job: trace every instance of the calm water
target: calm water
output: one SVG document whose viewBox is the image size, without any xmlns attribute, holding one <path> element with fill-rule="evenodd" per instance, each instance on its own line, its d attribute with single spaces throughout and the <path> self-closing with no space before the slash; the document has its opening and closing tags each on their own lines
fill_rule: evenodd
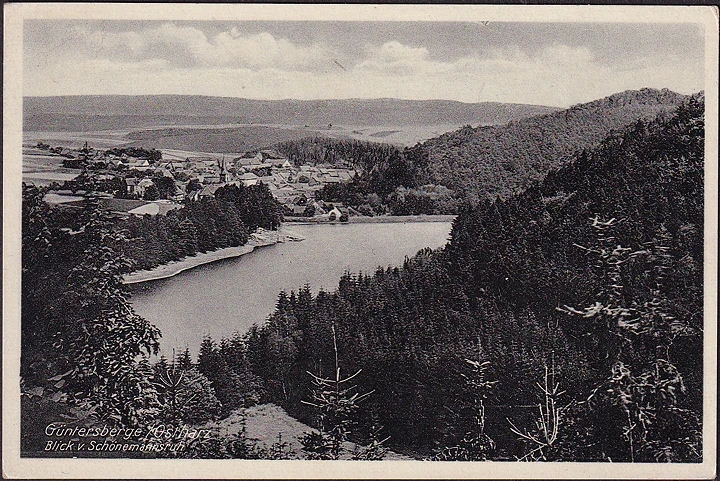
<svg viewBox="0 0 720 481">
<path fill-rule="evenodd" d="M 279 292 L 296 290 L 307 282 L 315 293 L 321 288 L 330 291 L 335 289 L 341 275 L 346 271 L 372 273 L 379 266 L 400 265 L 406 256 L 411 256 L 424 247 L 438 248 L 446 243 L 451 227 L 450 222 L 426 222 L 422 223 L 292 225 L 290 229 L 306 238 L 300 242 L 290 242 L 261 248 L 241 257 L 219 261 L 184 272 L 174 277 L 131 286 L 133 294 L 132 301 L 137 312 L 160 328 L 163 334 L 161 342 L 163 354 L 171 355 L 173 347 L 183 349 L 186 345 L 195 353 L 204 335 L 210 335 L 215 339 L 232 335 L 235 331 L 244 332 L 254 323 L 262 323 L 273 310 Z"/>
</svg>

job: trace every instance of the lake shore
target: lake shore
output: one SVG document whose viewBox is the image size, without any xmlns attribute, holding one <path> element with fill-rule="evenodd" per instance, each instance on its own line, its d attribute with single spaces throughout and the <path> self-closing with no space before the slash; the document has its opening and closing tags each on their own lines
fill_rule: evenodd
<svg viewBox="0 0 720 481">
<path fill-rule="evenodd" d="M 246 245 L 217 249 L 217 250 L 186 257 L 179 261 L 172 261 L 152 269 L 136 271 L 123 276 L 123 283 L 127 285 L 169 278 L 196 267 L 225 259 L 237 257 L 247 254 L 255 250 L 256 247 L 261 247 L 276 244 L 276 241 L 258 242 L 249 241 Z"/>
<path fill-rule="evenodd" d="M 235 331 L 246 332 L 254 324 L 261 325 L 275 310 L 279 292 L 296 292 L 307 284 L 314 296 L 321 290 L 328 292 L 336 291 L 340 278 L 347 272 L 373 275 L 379 267 L 400 266 L 406 257 L 412 257 L 421 249 L 438 248 L 446 244 L 451 227 L 449 222 L 423 222 L 419 223 L 355 224 L 333 225 L 322 224 L 306 225 L 297 224 L 283 225 L 282 232 L 294 231 L 305 239 L 301 242 L 284 242 L 265 248 L 257 249 L 242 257 L 215 262 L 204 267 L 164 280 L 127 285 L 135 312 L 159 328 L 163 334 L 161 345 L 162 353 L 169 358 L 173 348 L 178 352 L 189 346 L 195 356 L 204 336 L 209 335 L 214 338 L 231 337 Z"/>
<path fill-rule="evenodd" d="M 173 261 L 156 267 L 152 269 L 135 271 L 123 276 L 123 283 L 128 285 L 169 278 L 196 267 L 225 259 L 237 257 L 253 252 L 256 248 L 291 241 L 300 241 L 304 238 L 282 227 L 277 231 L 269 231 L 261 229 L 251 235 L 247 243 L 243 245 L 223 248 L 186 257 L 178 261 Z"/>
<path fill-rule="evenodd" d="M 190 269 L 222 260 L 241 256 L 251 253 L 257 248 L 288 241 L 299 241 L 303 238 L 282 227 L 279 232 L 265 231 L 252 234 L 250 240 L 244 245 L 240 246 L 223 248 L 190 256 L 178 261 L 172 261 L 152 269 L 136 271 L 123 276 L 123 283 L 127 285 L 135 284 L 170 278 Z M 367 217 L 363 216 L 351 217 L 347 223 L 336 221 L 331 222 L 300 218 L 293 220 L 286 219 L 286 224 L 307 225 L 334 224 L 392 223 L 450 222 L 454 221 L 455 215 L 410 215 L 406 216 L 385 216 Z"/>
<path fill-rule="evenodd" d="M 307 224 L 311 225 L 318 224 L 346 224 L 369 223 L 407 223 L 430 222 L 451 222 L 455 219 L 456 215 L 412 215 L 392 216 L 388 215 L 386 216 L 353 216 L 349 217 L 348 222 L 330 221 L 318 219 L 298 217 L 296 218 L 286 217 L 284 222 L 291 224 Z"/>
</svg>

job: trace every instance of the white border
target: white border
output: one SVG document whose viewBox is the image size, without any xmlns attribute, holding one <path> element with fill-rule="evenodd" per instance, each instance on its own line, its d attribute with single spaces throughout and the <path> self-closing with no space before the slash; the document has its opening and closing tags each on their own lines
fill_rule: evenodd
<svg viewBox="0 0 720 481">
<path fill-rule="evenodd" d="M 376 5 L 314 5 L 124 4 L 52 4 L 4 4 L 5 35 L 4 39 L 3 154 L 3 391 L 2 468 L 4 477 L 19 478 L 294 478 L 502 478 L 710 479 L 715 477 L 716 454 L 717 269 L 718 169 L 717 130 L 718 108 L 718 9 L 713 7 L 663 6 L 562 6 Z M 20 270 L 22 95 L 22 37 L 23 19 L 230 20 L 481 21 L 660 23 L 698 23 L 704 25 L 706 70 L 705 278 L 704 462 L 700 464 L 677 464 L 647 465 L 620 463 L 485 463 L 388 461 L 378 462 L 197 460 L 21 459 L 19 455 L 19 397 Z"/>
</svg>

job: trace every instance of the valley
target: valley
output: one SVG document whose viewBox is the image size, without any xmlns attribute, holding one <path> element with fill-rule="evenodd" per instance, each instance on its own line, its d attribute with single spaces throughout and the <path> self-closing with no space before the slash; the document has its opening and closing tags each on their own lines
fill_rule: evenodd
<svg viewBox="0 0 720 481">
<path fill-rule="evenodd" d="M 47 294 L 24 293 L 32 322 L 55 322 L 61 311 L 84 318 L 108 293 L 80 287 L 104 281 L 93 273 L 112 268 L 109 300 L 131 313 L 132 329 L 152 354 L 152 379 L 164 379 L 180 368 L 194 382 L 187 385 L 194 407 L 170 415 L 226 430 L 212 454 L 219 457 L 332 458 L 393 459 L 397 451 L 432 460 L 514 460 L 533 454 L 517 441 L 535 418 L 526 409 L 539 397 L 533 387 L 553 376 L 564 391 L 542 391 L 546 403 L 565 402 L 569 422 L 556 418 L 559 440 L 543 447 L 543 459 L 574 459 L 575 428 L 587 442 L 579 459 L 650 460 L 662 455 L 653 447 L 668 436 L 648 427 L 643 451 L 630 450 L 620 432 L 626 421 L 614 408 L 625 386 L 595 394 L 618 363 L 632 365 L 643 377 L 674 388 L 681 378 L 684 394 L 672 401 L 683 417 L 664 421 L 690 443 L 671 455 L 696 460 L 702 387 L 699 353 L 702 340 L 702 193 L 703 93 L 685 96 L 662 90 L 626 91 L 572 108 L 490 126 L 464 127 L 406 146 L 360 140 L 344 133 L 380 140 L 408 134 L 402 126 L 300 128 L 277 125 L 203 125 L 88 132 L 26 132 L 24 162 L 26 181 L 46 175 L 47 186 L 25 186 L 26 212 L 27 257 L 39 261 L 28 277 Z M 307 430 L 319 418 L 308 398 L 323 402 L 321 391 L 352 372 L 353 385 L 368 401 L 351 406 L 357 423 L 340 445 L 329 455 L 323 444 L 327 432 Z M 296 243 L 259 242 L 265 231 L 275 235 L 288 224 L 303 240 Z M 672 356 L 673 381 L 656 369 L 667 363 Z M 27 324 L 24 337 L 32 340 L 40 331 Z M 599 417 L 614 430 L 596 432 Z M 645 321 L 672 318 L 668 325 Z M 44 308 L 46 303 L 62 305 L 62 310 Z M 117 255 L 128 263 L 113 264 Z"/>
</svg>

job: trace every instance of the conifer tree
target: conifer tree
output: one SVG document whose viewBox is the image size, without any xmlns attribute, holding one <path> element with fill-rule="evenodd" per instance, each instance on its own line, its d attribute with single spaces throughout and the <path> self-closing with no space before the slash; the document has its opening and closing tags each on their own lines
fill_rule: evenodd
<svg viewBox="0 0 720 481">
<path fill-rule="evenodd" d="M 488 380 L 488 370 L 491 363 L 486 359 L 479 337 L 477 343 L 477 359 L 465 359 L 467 373 L 460 373 L 465 382 L 465 388 L 469 393 L 471 398 L 472 424 L 464 434 L 462 438 L 456 445 L 443 448 L 435 455 L 435 460 L 451 460 L 478 461 L 490 459 L 496 447 L 494 440 L 485 433 L 485 401 L 493 388 L 498 382 Z"/>
<path fill-rule="evenodd" d="M 177 355 L 175 362 L 180 369 L 190 369 L 193 365 L 192 359 L 189 348 L 190 347 L 186 347 L 181 353 Z"/>
<path fill-rule="evenodd" d="M 220 413 L 221 405 L 216 396 L 209 380 L 192 366 L 182 367 L 179 363 L 173 362 L 168 364 L 164 357 L 155 365 L 154 383 L 158 392 L 158 397 L 162 407 L 160 417 L 166 421 L 203 422 L 216 416 Z"/>
<path fill-rule="evenodd" d="M 675 262 L 667 247 L 668 237 L 663 227 L 659 226 L 659 235 L 652 241 L 637 248 L 622 247 L 616 236 L 619 222 L 615 218 L 605 221 L 595 216 L 592 224 L 597 234 L 596 244 L 589 248 L 577 245 L 592 257 L 603 281 L 603 290 L 593 304 L 582 309 L 567 306 L 557 309 L 574 317 L 589 320 L 606 344 L 600 346 L 607 355 L 607 376 L 591 395 L 595 403 L 609 402 L 620 411 L 616 418 L 608 421 L 622 426 L 622 435 L 627 445 L 627 460 L 631 462 L 656 460 L 671 461 L 701 459 L 700 419 L 696 412 L 682 407 L 681 398 L 686 390 L 682 374 L 671 358 L 670 347 L 677 338 L 698 335 L 687 320 L 674 316 L 672 307 L 666 299 L 666 279 Z M 640 279 L 651 279 L 648 285 L 636 285 L 631 289 L 626 286 L 629 282 L 624 268 L 642 273 Z"/>
<path fill-rule="evenodd" d="M 317 431 L 307 432 L 301 440 L 303 448 L 311 459 L 339 459 L 343 451 L 343 444 L 352 433 L 355 425 L 354 415 L 359 407 L 359 403 L 371 395 L 373 391 L 363 394 L 355 392 L 356 386 L 349 383 L 362 372 L 359 370 L 349 377 L 343 378 L 340 372 L 335 324 L 331 324 L 334 354 L 334 379 L 329 379 L 308 372 L 312 379 L 313 389 L 311 401 L 302 401 L 303 403 L 313 407 L 318 411 L 317 418 Z"/>
<path fill-rule="evenodd" d="M 561 405 L 560 398 L 565 392 L 560 390 L 560 386 L 555 377 L 555 363 L 553 354 L 550 367 L 545 362 L 542 384 L 536 383 L 537 387 L 540 391 L 537 416 L 534 420 L 534 426 L 529 429 L 521 429 L 509 419 L 510 430 L 522 440 L 529 444 L 529 450 L 522 456 L 517 459 L 520 461 L 555 461 L 554 450 L 559 438 L 561 426 L 563 422 L 563 413 L 568 407 Z"/>
</svg>

